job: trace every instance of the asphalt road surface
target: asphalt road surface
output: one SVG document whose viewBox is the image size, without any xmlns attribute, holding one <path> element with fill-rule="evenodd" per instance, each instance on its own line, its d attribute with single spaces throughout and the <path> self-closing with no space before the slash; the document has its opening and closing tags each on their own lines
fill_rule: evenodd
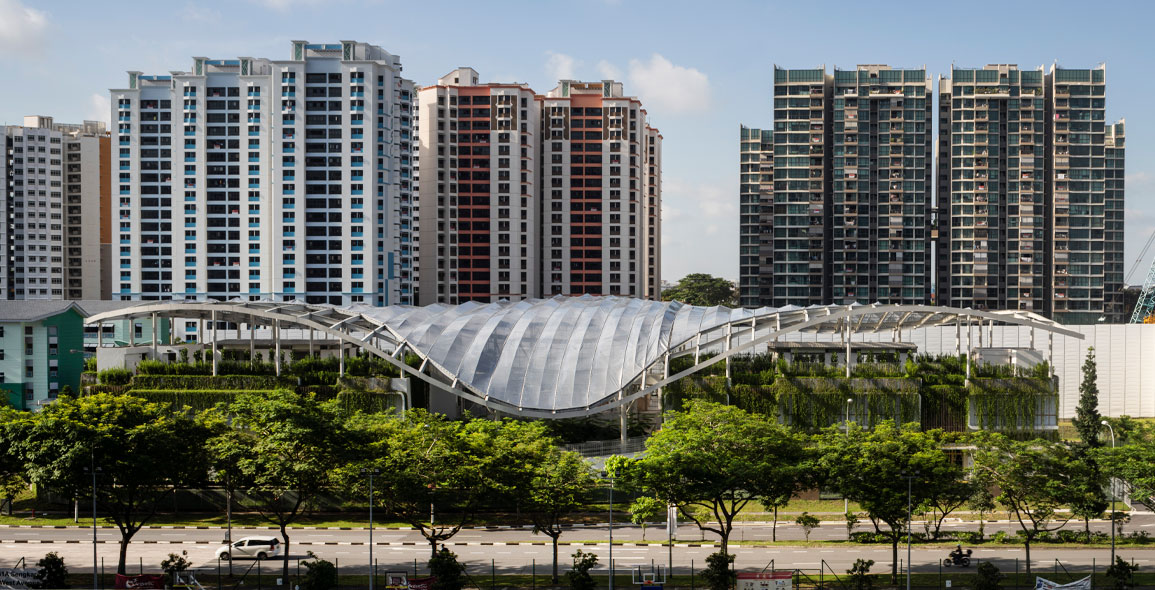
<svg viewBox="0 0 1155 590">
<path fill-rule="evenodd" d="M 468 565 L 472 575 L 488 574 L 492 563 L 496 573 L 530 573 L 535 566 L 539 576 L 547 573 L 552 557 L 548 536 L 534 535 L 527 529 L 465 529 L 448 542 L 449 547 Z M 811 570 L 815 573 L 823 564 L 841 575 L 857 558 L 874 559 L 876 572 L 890 568 L 891 553 L 887 546 L 819 547 L 731 545 L 738 570 L 760 570 L 773 563 L 773 568 Z M 31 564 L 51 550 L 63 556 L 71 572 L 92 572 L 92 528 L 38 528 L 0 527 L 0 567 L 10 567 L 23 556 Z M 159 562 L 170 553 L 187 550 L 196 570 L 203 575 L 214 575 L 218 566 L 214 554 L 224 535 L 224 529 L 146 529 L 139 531 L 128 550 L 129 571 L 159 572 Z M 338 563 L 343 573 L 368 572 L 368 530 L 295 529 L 290 531 L 292 567 L 309 552 Z M 379 529 L 374 530 L 374 554 L 380 571 L 402 568 L 412 572 L 415 559 L 422 573 L 431 550 L 417 531 Z M 670 549 L 665 546 L 632 546 L 642 535 L 640 527 L 614 525 L 614 540 L 628 544 L 613 547 L 615 568 L 668 563 Z M 1056 548 L 1040 545 L 1032 548 L 1032 567 L 1051 571 L 1057 558 L 1066 567 L 1088 568 L 1094 563 L 1100 566 L 1109 562 L 1110 549 Z M 716 537 L 707 532 L 705 540 L 696 527 L 680 526 L 673 550 L 674 573 L 688 573 L 692 562 L 700 570 L 707 555 L 717 550 L 712 544 Z M 607 528 L 603 525 L 571 528 L 562 535 L 558 554 L 563 565 L 576 549 L 597 553 L 604 572 L 608 559 Z M 110 528 L 97 529 L 97 560 L 103 559 L 105 572 L 114 572 L 118 555 L 119 532 Z M 1003 571 L 1015 571 L 1015 559 L 1025 568 L 1023 547 L 994 549 L 976 548 L 973 558 L 995 561 Z M 915 571 L 937 572 L 947 549 L 914 547 L 911 556 Z M 752 523 L 738 526 L 730 539 L 750 541 L 770 539 L 770 524 Z M 1118 553 L 1144 567 L 1155 563 L 1155 548 L 1119 547 Z M 844 539 L 847 531 L 842 523 L 830 522 L 811 532 L 811 539 Z M 1155 525 L 1155 515 L 1135 515 L 1124 531 L 1151 530 Z M 802 540 L 803 532 L 793 523 L 778 524 L 778 540 Z M 276 530 L 233 528 L 233 539 L 251 535 L 277 536 Z M 646 534 L 648 540 L 663 540 L 666 530 L 661 525 L 648 527 Z M 987 535 L 997 530 L 1017 530 L 1017 523 L 986 523 Z M 260 566 L 265 575 L 275 575 L 281 563 L 264 562 Z M 233 571 L 243 571 L 257 565 L 251 560 L 236 560 Z M 974 530 L 974 523 L 950 523 L 951 530 Z M 900 547 L 900 560 L 906 561 L 905 545 Z M 1101 522 L 1092 528 L 1106 530 Z"/>
</svg>

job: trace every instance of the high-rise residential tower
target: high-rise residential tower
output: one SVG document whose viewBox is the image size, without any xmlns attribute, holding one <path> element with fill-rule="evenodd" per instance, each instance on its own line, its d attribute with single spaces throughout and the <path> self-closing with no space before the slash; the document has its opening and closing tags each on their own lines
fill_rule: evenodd
<svg viewBox="0 0 1155 590">
<path fill-rule="evenodd" d="M 1021 70 L 1015 65 L 1000 64 L 977 68 L 953 68 L 950 78 L 939 79 L 938 217 L 940 224 L 939 256 L 950 261 L 940 267 L 938 278 L 938 304 L 994 310 L 1011 309 L 1044 313 L 1049 310 L 1047 213 L 1045 137 L 1047 130 L 1043 69 Z"/>
<path fill-rule="evenodd" d="M 111 90 L 117 163 L 116 243 L 113 296 L 122 299 L 214 298 L 301 299 L 313 303 L 384 305 L 403 302 L 413 288 L 400 261 L 402 235 L 412 229 L 413 173 L 413 84 L 402 77 L 400 59 L 377 46 L 351 41 L 327 45 L 293 40 L 290 59 L 281 61 L 246 57 L 224 60 L 194 57 L 191 71 L 155 76 L 130 71 L 128 88 Z"/>
<path fill-rule="evenodd" d="M 834 70 L 832 149 L 832 207 L 830 221 L 833 230 L 828 277 L 832 288 L 830 303 L 872 302 L 918 304 L 930 303 L 932 264 L 928 235 L 932 201 L 932 117 L 933 90 L 925 69 L 894 69 L 884 65 L 861 65 L 852 70 Z"/>
<path fill-rule="evenodd" d="M 739 304 L 744 307 L 759 307 L 772 305 L 772 289 L 773 253 L 772 249 L 773 227 L 773 131 L 740 126 L 740 263 Z"/>
<path fill-rule="evenodd" d="M 458 68 L 420 91 L 420 157 L 424 179 L 419 192 L 424 215 L 420 219 L 421 263 L 421 303 L 483 301 L 540 296 L 540 224 L 539 179 L 540 143 L 539 126 L 541 105 L 534 92 L 524 84 L 479 83 L 479 74 L 471 68 Z"/>
<path fill-rule="evenodd" d="M 930 85 L 924 69 L 901 70 L 882 65 L 862 65 L 853 70 L 791 69 L 774 68 L 774 131 L 757 137 L 752 130 L 742 130 L 741 304 L 749 306 L 809 305 L 858 302 L 921 303 L 930 302 L 930 244 L 932 139 Z"/>
<path fill-rule="evenodd" d="M 774 160 L 772 225 L 773 235 L 771 247 L 773 263 L 771 275 L 772 295 L 768 305 L 777 307 L 792 304 L 800 306 L 829 303 L 832 291 L 830 276 L 830 243 L 833 238 L 831 219 L 832 135 L 833 112 L 832 105 L 833 78 L 826 73 L 825 66 L 815 69 L 786 69 L 774 67 L 773 131 Z"/>
<path fill-rule="evenodd" d="M 1049 131 L 1047 142 L 1051 224 L 1048 229 L 1053 243 L 1048 264 L 1053 280 L 1051 309 L 1054 319 L 1066 323 L 1124 322 L 1122 305 L 1123 271 L 1122 126 L 1108 134 L 1105 116 L 1106 97 L 1105 65 L 1089 69 L 1070 69 L 1053 66 L 1047 76 L 1046 91 Z M 1107 187 L 1108 149 L 1112 150 L 1112 187 Z"/>
<path fill-rule="evenodd" d="M 459 68 L 420 91 L 422 180 L 421 185 L 421 303 L 458 302 L 589 294 L 659 298 L 660 290 L 661 135 L 648 124 L 639 100 L 624 95 L 621 83 L 564 81 L 544 97 L 520 83 L 481 83 L 475 69 Z"/>
<path fill-rule="evenodd" d="M 0 208 L 4 221 L 0 226 L 0 244 L 4 247 L 3 266 L 0 272 L 0 299 L 99 299 L 107 295 L 106 278 L 102 272 L 102 250 L 107 232 L 109 196 L 109 136 L 103 123 L 87 121 L 80 125 L 55 123 L 51 117 L 25 116 L 23 126 L 5 126 L 0 134 L 5 155 L 0 161 L 0 177 L 3 181 L 3 195 Z"/>
</svg>

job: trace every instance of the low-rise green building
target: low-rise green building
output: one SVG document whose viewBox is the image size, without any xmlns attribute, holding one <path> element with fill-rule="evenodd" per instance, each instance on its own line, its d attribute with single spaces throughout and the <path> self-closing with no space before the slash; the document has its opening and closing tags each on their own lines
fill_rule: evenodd
<svg viewBox="0 0 1155 590">
<path fill-rule="evenodd" d="M 54 399 L 66 385 L 78 392 L 84 364 L 83 336 L 85 311 L 72 301 L 0 301 L 0 397 L 10 405 L 20 409 L 34 409 Z"/>
</svg>

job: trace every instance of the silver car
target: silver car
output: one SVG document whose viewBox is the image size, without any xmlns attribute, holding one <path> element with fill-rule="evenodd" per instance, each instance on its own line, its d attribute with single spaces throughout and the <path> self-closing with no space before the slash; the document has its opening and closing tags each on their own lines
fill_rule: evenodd
<svg viewBox="0 0 1155 590">
<path fill-rule="evenodd" d="M 235 558 L 247 558 L 266 559 L 280 555 L 281 551 L 281 544 L 279 539 L 275 537 L 263 537 L 253 536 L 243 538 L 221 547 L 216 552 L 216 556 L 222 560 L 229 560 Z"/>
</svg>

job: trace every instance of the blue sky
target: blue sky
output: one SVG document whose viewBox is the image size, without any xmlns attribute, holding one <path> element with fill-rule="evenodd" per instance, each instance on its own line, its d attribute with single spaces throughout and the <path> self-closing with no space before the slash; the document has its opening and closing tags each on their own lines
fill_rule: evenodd
<svg viewBox="0 0 1155 590">
<path fill-rule="evenodd" d="M 524 81 L 540 93 L 552 89 L 559 77 L 623 80 L 627 93 L 639 95 L 664 136 L 664 278 L 672 281 L 692 271 L 737 278 L 738 125 L 766 126 L 770 121 L 771 66 L 848 68 L 860 63 L 884 63 L 899 67 L 925 66 L 932 75 L 946 74 L 953 63 L 970 67 L 993 63 L 1077 67 L 1107 63 L 1107 119 L 1127 118 L 1127 269 L 1155 227 L 1155 129 L 1150 104 L 1155 96 L 1152 32 L 1155 3 L 1102 1 L 830 2 L 701 2 L 630 0 L 509 1 L 235 0 L 228 2 L 170 0 L 137 2 L 0 0 L 0 122 L 18 123 L 25 114 L 45 114 L 66 122 L 108 117 L 107 89 L 127 85 L 127 69 L 155 73 L 190 69 L 192 56 L 287 58 L 292 38 L 326 43 L 344 39 L 369 41 L 401 56 L 406 75 L 424 85 L 458 66 L 473 66 L 486 81 Z M 1142 282 L 1147 259 L 1131 281 Z"/>
</svg>

